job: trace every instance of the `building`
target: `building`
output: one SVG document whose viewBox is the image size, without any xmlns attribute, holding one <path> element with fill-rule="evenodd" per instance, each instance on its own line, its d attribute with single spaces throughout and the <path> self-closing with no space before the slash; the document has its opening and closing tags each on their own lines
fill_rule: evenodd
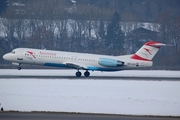
<svg viewBox="0 0 180 120">
<path fill-rule="evenodd" d="M 130 51 L 133 53 L 137 51 L 145 42 L 155 40 L 153 41 L 158 41 L 159 37 L 159 32 L 150 30 L 142 27 L 138 28 L 129 32 L 126 37 L 127 41 L 127 44 L 131 46 Z"/>
</svg>

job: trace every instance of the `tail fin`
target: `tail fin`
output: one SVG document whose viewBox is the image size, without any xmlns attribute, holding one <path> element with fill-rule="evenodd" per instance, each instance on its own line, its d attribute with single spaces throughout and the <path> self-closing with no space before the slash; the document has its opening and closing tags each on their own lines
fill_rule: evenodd
<svg viewBox="0 0 180 120">
<path fill-rule="evenodd" d="M 165 46 L 165 44 L 158 42 L 150 41 L 152 42 L 148 42 L 143 45 L 135 54 L 131 56 L 131 59 L 142 60 L 147 61 L 151 61 L 160 48 L 161 46 Z"/>
</svg>

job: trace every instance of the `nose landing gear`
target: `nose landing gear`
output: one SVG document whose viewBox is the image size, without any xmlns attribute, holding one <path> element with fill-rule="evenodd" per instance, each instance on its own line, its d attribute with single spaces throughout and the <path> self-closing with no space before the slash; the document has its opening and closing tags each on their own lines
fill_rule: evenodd
<svg viewBox="0 0 180 120">
<path fill-rule="evenodd" d="M 16 68 L 19 70 L 21 70 L 21 65 L 20 67 L 21 64 L 19 62 L 19 66 Z"/>
</svg>

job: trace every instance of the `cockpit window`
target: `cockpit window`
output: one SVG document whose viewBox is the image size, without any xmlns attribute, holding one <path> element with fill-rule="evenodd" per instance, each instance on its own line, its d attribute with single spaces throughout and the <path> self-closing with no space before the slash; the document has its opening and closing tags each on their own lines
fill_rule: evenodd
<svg viewBox="0 0 180 120">
<path fill-rule="evenodd" d="M 12 54 L 15 54 L 15 51 L 11 51 Z"/>
</svg>

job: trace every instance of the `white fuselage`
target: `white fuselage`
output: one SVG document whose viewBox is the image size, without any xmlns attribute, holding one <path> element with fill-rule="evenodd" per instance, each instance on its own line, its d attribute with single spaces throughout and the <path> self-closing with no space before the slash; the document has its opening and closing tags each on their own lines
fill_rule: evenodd
<svg viewBox="0 0 180 120">
<path fill-rule="evenodd" d="M 3 57 L 5 60 L 13 62 L 13 64 L 15 64 L 19 65 L 18 70 L 22 69 L 21 68 L 20 65 L 23 64 L 31 64 L 49 66 L 58 67 L 62 67 L 74 69 L 77 69 L 76 76 L 79 77 L 81 76 L 81 72 L 78 70 L 87 70 L 84 72 L 84 76 L 87 77 L 90 75 L 89 70 L 96 71 L 94 70 L 101 71 L 116 71 L 128 69 L 135 69 L 141 67 L 149 67 L 153 64 L 152 60 L 156 53 L 157 53 L 161 46 L 167 45 L 159 42 L 149 41 L 144 44 L 136 53 L 131 55 L 113 56 L 102 55 L 92 54 L 81 53 L 71 52 L 56 51 L 50 50 L 33 49 L 29 48 L 19 48 L 15 49 L 11 52 L 4 55 Z"/>
<path fill-rule="evenodd" d="M 14 63 L 27 64 L 32 64 L 48 66 L 61 67 L 71 68 L 78 69 L 90 70 L 109 71 L 115 71 L 127 69 L 131 69 L 141 67 L 147 67 L 152 66 L 152 61 L 147 61 L 131 59 L 131 56 L 133 55 L 113 56 L 101 55 L 93 54 L 79 53 L 71 52 L 67 52 L 48 50 L 35 49 L 25 48 L 16 48 L 18 49 L 14 49 L 11 53 L 4 54 L 3 58 Z M 120 65 L 116 65 L 116 63 L 120 63 Z"/>
</svg>

